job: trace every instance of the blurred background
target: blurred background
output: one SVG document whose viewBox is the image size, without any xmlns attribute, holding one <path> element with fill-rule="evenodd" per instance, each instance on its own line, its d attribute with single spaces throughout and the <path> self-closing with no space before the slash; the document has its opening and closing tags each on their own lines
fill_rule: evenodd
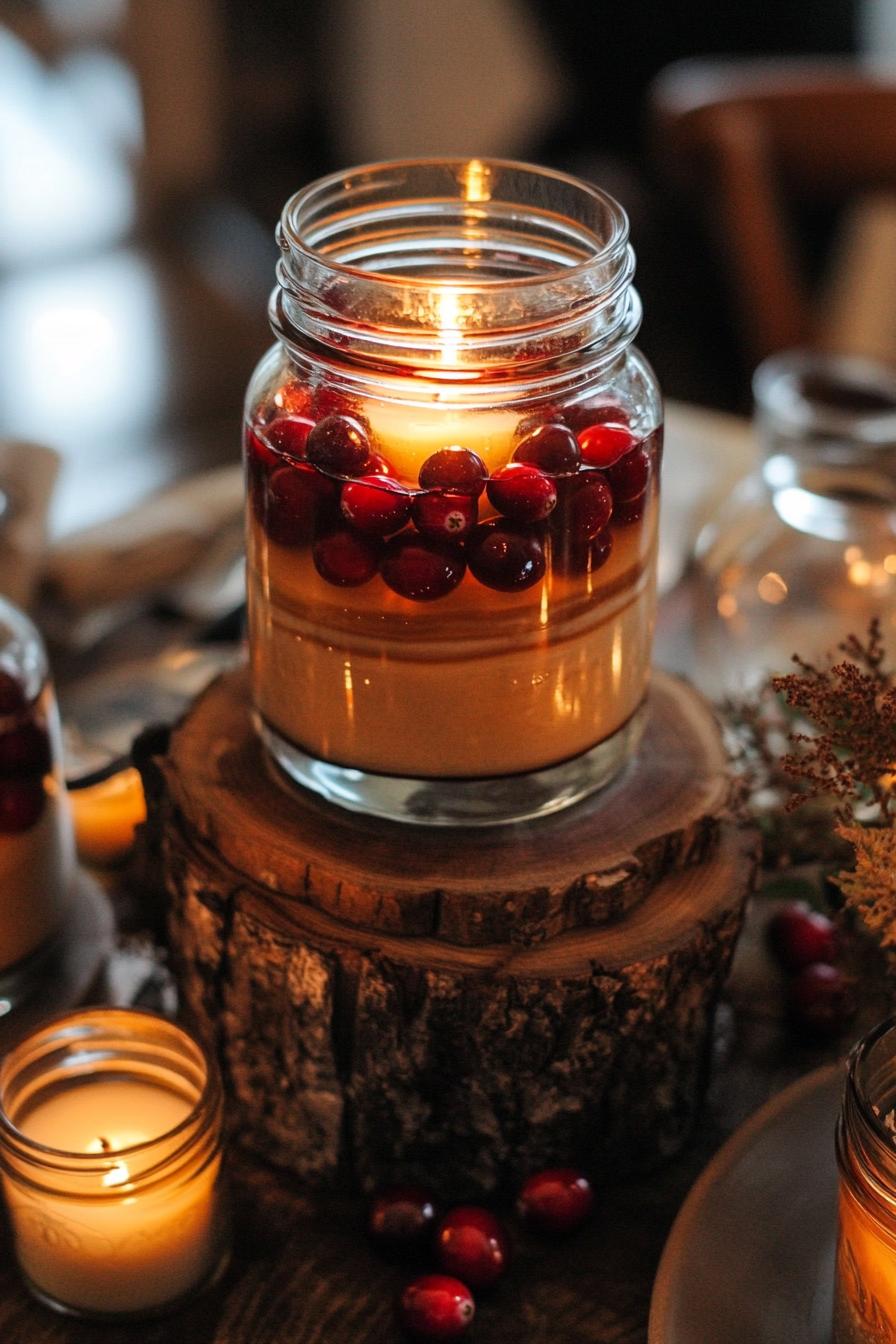
<svg viewBox="0 0 896 1344">
<path fill-rule="evenodd" d="M 47 443 L 62 453 L 65 466 L 52 500 L 51 529 L 56 536 L 114 514 L 174 477 L 237 457 L 241 398 L 251 368 L 269 341 L 265 309 L 273 278 L 273 228 L 284 199 L 311 176 L 379 157 L 448 153 L 528 158 L 578 173 L 616 193 L 630 212 L 646 318 L 641 340 L 669 396 L 717 408 L 748 410 L 750 370 L 769 349 L 814 341 L 894 358 L 896 116 L 886 116 L 896 53 L 896 0 L 780 0 L 770 5 L 679 0 L 229 0 L 0 0 L 0 435 Z"/>
</svg>

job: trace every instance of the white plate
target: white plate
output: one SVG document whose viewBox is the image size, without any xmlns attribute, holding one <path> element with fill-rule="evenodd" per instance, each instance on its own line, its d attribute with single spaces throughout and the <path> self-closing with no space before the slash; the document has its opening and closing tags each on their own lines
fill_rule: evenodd
<svg viewBox="0 0 896 1344">
<path fill-rule="evenodd" d="M 834 1128 L 839 1109 L 843 1066 L 831 1066 L 809 1074 L 771 1100 L 732 1136 L 696 1182 L 678 1215 L 663 1253 L 651 1301 L 648 1344 L 829 1344 L 836 1223 L 837 1176 L 834 1152 Z"/>
</svg>

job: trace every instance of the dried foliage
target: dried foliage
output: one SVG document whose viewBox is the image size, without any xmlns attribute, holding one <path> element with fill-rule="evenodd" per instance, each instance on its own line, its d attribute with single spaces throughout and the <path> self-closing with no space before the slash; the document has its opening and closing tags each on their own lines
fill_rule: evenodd
<svg viewBox="0 0 896 1344">
<path fill-rule="evenodd" d="M 896 962 L 896 831 L 893 827 L 881 828 L 867 828 L 860 826 L 842 826 L 839 833 L 855 848 L 855 866 L 853 870 L 840 873 L 838 883 L 849 905 L 855 909 L 866 928 L 873 934 L 891 962 Z"/>
</svg>

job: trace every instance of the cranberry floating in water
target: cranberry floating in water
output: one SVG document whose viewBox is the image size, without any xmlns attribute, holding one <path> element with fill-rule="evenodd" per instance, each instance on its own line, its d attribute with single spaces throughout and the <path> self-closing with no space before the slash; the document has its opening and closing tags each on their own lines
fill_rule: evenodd
<svg viewBox="0 0 896 1344">
<path fill-rule="evenodd" d="M 280 457 L 257 431 L 247 427 L 245 431 L 245 448 L 247 464 L 250 470 L 257 470 L 264 474 L 280 465 Z"/>
<path fill-rule="evenodd" d="M 614 505 L 613 522 L 618 525 L 628 525 L 640 521 L 644 514 L 647 498 L 647 492 L 632 501 L 616 501 Z"/>
<path fill-rule="evenodd" d="M 359 530 L 369 535 L 386 536 L 401 529 L 410 518 L 412 498 L 409 491 L 394 478 L 378 474 L 369 474 L 344 484 L 341 496 L 341 510 L 346 519 Z"/>
<path fill-rule="evenodd" d="M 36 823 L 43 811 L 45 796 L 42 778 L 38 776 L 28 776 L 18 779 L 0 779 L 0 833 L 12 834 L 26 831 Z"/>
<path fill-rule="evenodd" d="M 586 403 L 563 406 L 560 418 L 571 427 L 576 434 L 580 435 L 582 431 L 594 425 L 610 423 L 623 426 L 626 424 L 626 416 L 622 407 L 616 402 L 606 399 Z"/>
<path fill-rule="evenodd" d="M 431 601 L 447 595 L 462 581 L 466 567 L 462 555 L 451 547 L 410 533 L 391 538 L 381 565 L 381 574 L 388 587 L 401 596 L 416 601 Z"/>
<path fill-rule="evenodd" d="M 498 1280 L 507 1269 L 510 1256 L 507 1236 L 499 1220 L 488 1210 L 475 1206 L 464 1206 L 452 1210 L 440 1222 L 436 1235 L 436 1250 L 440 1268 L 447 1274 L 456 1276 L 474 1288 L 485 1288 Z"/>
<path fill-rule="evenodd" d="M 582 459 L 586 464 L 601 469 L 611 467 L 635 446 L 636 440 L 627 427 L 614 424 L 591 424 L 579 432 L 578 438 Z"/>
<path fill-rule="evenodd" d="M 287 547 L 300 546 L 310 541 L 320 510 L 336 501 L 337 489 L 336 484 L 306 464 L 283 464 L 271 474 L 261 497 L 256 499 L 264 528 L 271 541 Z"/>
<path fill-rule="evenodd" d="M 372 539 L 362 536 L 348 528 L 336 528 L 318 537 L 314 543 L 312 554 L 316 570 L 326 581 L 336 586 L 353 587 L 362 585 L 374 577 L 379 566 L 380 549 Z"/>
<path fill-rule="evenodd" d="M 630 450 L 613 465 L 607 469 L 606 475 L 616 501 L 627 502 L 638 498 L 645 492 L 650 472 L 650 455 L 644 447 L 638 446 Z"/>
<path fill-rule="evenodd" d="M 450 446 L 433 453 L 423 464 L 419 473 L 419 484 L 425 489 L 439 488 L 454 492 L 478 497 L 482 493 L 488 474 L 485 464 L 476 453 L 460 446 Z"/>
<path fill-rule="evenodd" d="M 413 1186 L 397 1186 L 382 1190 L 372 1199 L 368 1212 L 368 1229 L 371 1236 L 378 1244 L 390 1249 L 395 1248 L 419 1246 L 427 1240 L 435 1224 L 435 1207 L 431 1195 L 424 1188 Z"/>
<path fill-rule="evenodd" d="M 449 1340 L 459 1338 L 470 1325 L 475 1313 L 475 1303 L 467 1286 L 457 1278 L 439 1274 L 428 1274 L 415 1279 L 404 1288 L 399 1303 L 399 1315 L 402 1326 L 415 1339 L 423 1341 Z"/>
<path fill-rule="evenodd" d="M 769 922 L 767 928 L 769 946 L 779 963 L 788 971 L 796 971 L 815 963 L 835 961 L 839 950 L 839 940 L 836 925 L 823 914 L 812 910 L 804 901 L 793 901 L 779 909 Z"/>
<path fill-rule="evenodd" d="M 552 474 L 572 473 L 578 469 L 582 457 L 577 438 L 569 427 L 560 423 L 545 423 L 529 431 L 520 441 L 513 454 L 515 461 L 530 464 Z"/>
<path fill-rule="evenodd" d="M 545 574 L 544 548 L 539 534 L 496 520 L 478 525 L 467 542 L 467 555 L 470 571 L 481 584 L 494 590 L 507 592 L 522 591 L 539 582 Z"/>
<path fill-rule="evenodd" d="M 580 543 L 594 538 L 606 528 L 613 514 L 613 497 L 606 481 L 600 473 L 588 472 L 564 483 L 561 495 L 561 507 L 551 522 L 556 530 L 568 533 L 573 542 Z"/>
<path fill-rule="evenodd" d="M 557 505 L 557 488 L 553 480 L 537 467 L 524 463 L 510 463 L 497 471 L 488 481 L 487 490 L 488 497 L 493 506 L 512 522 L 521 523 L 533 523 L 545 520 Z"/>
<path fill-rule="evenodd" d="M 613 548 L 613 536 L 611 531 L 607 530 L 593 538 L 580 541 L 568 536 L 556 535 L 552 542 L 552 565 L 558 572 L 573 575 L 593 574 L 605 565 L 609 559 Z"/>
<path fill-rule="evenodd" d="M 339 414 L 327 415 L 314 426 L 307 437 L 305 450 L 308 461 L 323 470 L 346 476 L 358 476 L 366 470 L 370 455 L 370 445 L 366 429 L 356 417 Z"/>
<path fill-rule="evenodd" d="M 314 426 L 314 421 L 308 417 L 291 416 L 278 418 L 266 426 L 264 431 L 269 444 L 278 453 L 297 459 L 304 459 L 307 440 L 310 432 Z"/>
<path fill-rule="evenodd" d="M 427 493 L 417 496 L 412 506 L 412 517 L 417 528 L 423 535 L 439 541 L 460 541 L 469 535 L 478 520 L 478 501 L 476 496 L 444 492 L 446 493 Z"/>
<path fill-rule="evenodd" d="M 590 1214 L 593 1206 L 593 1192 L 587 1177 L 580 1171 L 570 1168 L 544 1170 L 529 1177 L 523 1185 L 518 1202 L 519 1213 L 527 1225 L 542 1232 L 565 1233 L 573 1230 L 582 1224 Z"/>
</svg>

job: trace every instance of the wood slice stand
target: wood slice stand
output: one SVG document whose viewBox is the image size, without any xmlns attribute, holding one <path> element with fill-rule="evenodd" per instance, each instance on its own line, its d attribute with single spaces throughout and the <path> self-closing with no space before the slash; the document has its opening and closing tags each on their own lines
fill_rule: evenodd
<svg viewBox="0 0 896 1344">
<path fill-rule="evenodd" d="M 714 1009 L 733 951 L 755 865 L 755 843 L 728 816 L 730 781 L 713 713 L 690 687 L 658 673 L 653 679 L 648 727 L 638 756 L 614 785 L 572 809 L 535 823 L 470 832 L 407 827 L 345 814 L 286 784 L 267 761 L 250 725 L 247 678 L 241 672 L 224 675 L 196 702 L 163 753 L 142 761 L 149 805 L 148 844 L 158 860 L 169 900 L 170 942 L 187 1015 L 221 1062 L 235 1134 L 248 1148 L 318 1188 L 417 1178 L 459 1197 L 512 1184 L 523 1170 L 582 1161 L 597 1174 L 644 1169 L 675 1153 L 689 1133 L 705 1085 Z"/>
</svg>

